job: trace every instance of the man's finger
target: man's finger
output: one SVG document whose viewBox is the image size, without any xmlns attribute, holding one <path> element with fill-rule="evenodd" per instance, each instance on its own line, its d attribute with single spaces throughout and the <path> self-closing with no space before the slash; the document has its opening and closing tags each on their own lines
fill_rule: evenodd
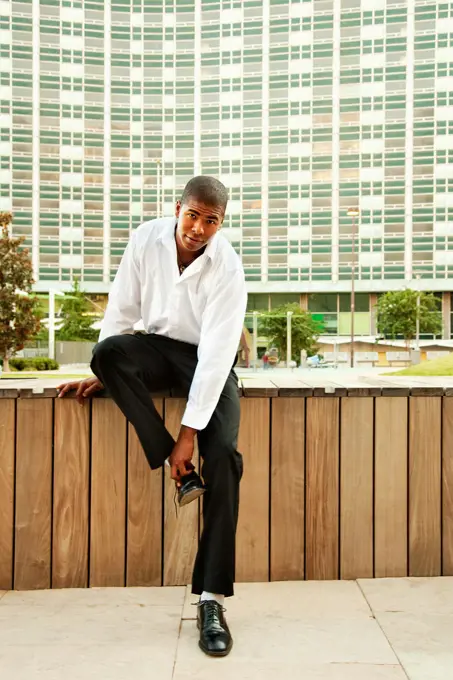
<svg viewBox="0 0 453 680">
<path fill-rule="evenodd" d="M 179 474 L 177 465 L 173 464 L 171 467 L 171 478 L 175 481 L 179 481 L 180 476 Z"/>
<path fill-rule="evenodd" d="M 61 397 L 63 397 L 66 393 L 72 389 L 72 385 L 68 383 L 66 384 L 64 384 L 57 387 L 57 389 L 59 392 L 58 396 Z"/>
<path fill-rule="evenodd" d="M 98 384 L 94 384 L 90 386 L 83 392 L 83 397 L 87 397 L 93 393 L 99 390 L 99 388 Z"/>
<path fill-rule="evenodd" d="M 177 466 L 179 472 L 181 476 L 183 476 L 187 475 L 190 471 L 191 470 L 187 467 L 186 466 L 186 461 L 181 461 Z"/>
</svg>

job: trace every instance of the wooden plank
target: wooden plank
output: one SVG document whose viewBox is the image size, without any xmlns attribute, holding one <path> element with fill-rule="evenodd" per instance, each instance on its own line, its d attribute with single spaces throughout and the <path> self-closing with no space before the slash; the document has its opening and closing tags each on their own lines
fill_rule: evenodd
<svg viewBox="0 0 453 680">
<path fill-rule="evenodd" d="M 25 387 L 20 389 L 20 398 L 23 399 L 34 398 L 32 399 L 41 398 L 53 398 L 57 397 L 57 391 L 55 387 L 46 387 L 41 384 L 35 386 L 29 387 Z"/>
<path fill-rule="evenodd" d="M 346 386 L 348 397 L 380 397 L 382 393 L 382 389 L 378 386 L 366 385 L 358 380 L 357 381 L 351 380 L 347 380 Z"/>
<path fill-rule="evenodd" d="M 444 390 L 442 386 L 434 384 L 428 376 L 428 381 L 422 379 L 424 378 L 419 376 L 414 377 L 410 376 L 394 376 L 390 378 L 393 383 L 401 387 L 408 387 L 411 396 L 443 396 Z"/>
<path fill-rule="evenodd" d="M 277 388 L 279 397 L 302 397 L 313 396 L 313 389 L 294 377 L 290 376 L 280 376 L 278 373 L 274 376 L 273 374 L 271 381 Z"/>
<path fill-rule="evenodd" d="M 339 521 L 339 398 L 326 399 L 308 398 L 306 414 L 306 528 L 306 579 L 338 579 Z"/>
<path fill-rule="evenodd" d="M 90 586 L 125 586 L 126 509 L 126 419 L 112 400 L 103 398 L 92 400 L 92 459 L 91 482 L 91 526 L 90 549 Z"/>
<path fill-rule="evenodd" d="M 371 578 L 373 574 L 373 462 L 374 408 L 373 397 L 348 397 L 341 400 L 341 439 L 340 462 L 341 469 L 340 508 L 340 533 L 341 537 L 340 568 L 340 576 L 344 579 Z"/>
<path fill-rule="evenodd" d="M 404 397 L 382 397 L 375 400 L 375 568 L 375 577 L 390 577 L 407 576 L 407 502 L 408 440 L 407 436 L 408 422 L 408 400 Z"/>
<path fill-rule="evenodd" d="M 441 572 L 441 399 L 437 397 L 411 397 L 409 403 L 409 576 L 438 576 Z"/>
<path fill-rule="evenodd" d="M 383 376 L 379 376 L 379 378 L 371 377 L 368 376 L 363 378 L 359 376 L 359 380 L 366 385 L 380 387 L 382 391 L 382 397 L 408 397 L 410 393 L 410 389 L 408 387 L 398 384 L 394 380 L 390 380 Z"/>
<path fill-rule="evenodd" d="M 242 379 L 242 387 L 244 396 L 249 397 L 278 397 L 278 389 L 271 379 L 256 377 L 251 378 L 247 377 Z"/>
<path fill-rule="evenodd" d="M 15 399 L 1 399 L 0 404 L 0 590 L 10 590 L 13 586 L 13 543 L 14 521 L 14 489 L 15 447 Z"/>
<path fill-rule="evenodd" d="M 19 590 L 43 589 L 50 588 L 51 552 L 52 473 L 52 434 L 53 404 L 51 399 L 34 399 L 26 400 L 18 399 L 17 404 L 16 460 L 16 489 L 14 589 Z"/>
<path fill-rule="evenodd" d="M 175 482 L 171 479 L 169 466 L 165 466 L 164 471 L 165 480 L 164 485 L 164 574 L 163 581 L 164 585 L 186 585 L 191 582 L 193 566 L 198 546 L 199 518 L 199 501 L 194 501 L 182 508 L 176 510 L 174 502 L 175 490 Z M 187 400 L 171 398 L 165 400 L 165 424 L 167 429 L 175 439 L 178 435 Z M 197 449 L 192 463 L 198 468 L 199 464 L 198 452 Z"/>
<path fill-rule="evenodd" d="M 443 397 L 443 418 L 442 467 L 443 509 L 442 515 L 443 523 L 442 529 L 443 551 L 442 574 L 446 576 L 453 576 L 453 398 L 449 397 Z"/>
<path fill-rule="evenodd" d="M 150 467 L 133 426 L 129 422 L 128 451 L 128 519 L 127 542 L 127 565 L 126 586 L 162 586 L 162 510 L 163 488 L 163 473 L 162 469 L 152 471 Z M 153 399 L 159 413 L 163 418 L 163 399 Z"/>
<path fill-rule="evenodd" d="M 304 518 L 305 438 L 305 399 L 279 398 L 273 400 L 272 407 L 271 488 L 271 569 L 270 579 L 274 581 L 287 580 L 304 580 Z"/>
<path fill-rule="evenodd" d="M 17 388 L 7 387 L 4 389 L 0 389 L 0 399 L 16 399 L 19 395 L 19 391 Z M 3 383 L 7 381 L 2 380 L 1 383 L 3 388 Z"/>
<path fill-rule="evenodd" d="M 313 388 L 313 396 L 318 397 L 342 397 L 347 396 L 347 390 L 345 386 L 341 384 L 341 379 L 337 382 L 325 379 L 321 373 L 319 374 L 312 374 L 308 375 L 304 374 L 302 381 L 306 386 Z"/>
<path fill-rule="evenodd" d="M 242 398 L 241 403 L 241 421 L 238 448 L 244 459 L 244 474 L 241 481 L 239 517 L 236 546 L 236 581 L 241 582 L 261 582 L 269 580 L 269 481 L 270 465 L 269 456 L 270 434 L 270 400 L 265 398 Z"/>
<path fill-rule="evenodd" d="M 89 464 L 90 448 L 89 435 L 91 402 L 84 403 L 83 408 L 73 399 L 55 399 L 54 447 L 54 488 L 53 511 L 52 572 L 52 588 L 88 587 L 89 482 Z"/>
</svg>

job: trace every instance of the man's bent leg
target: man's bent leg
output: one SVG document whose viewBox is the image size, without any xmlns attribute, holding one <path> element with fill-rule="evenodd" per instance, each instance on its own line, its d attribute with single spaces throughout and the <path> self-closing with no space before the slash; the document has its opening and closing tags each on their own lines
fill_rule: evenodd
<svg viewBox="0 0 453 680">
<path fill-rule="evenodd" d="M 203 529 L 193 575 L 192 593 L 201 595 L 203 591 L 232 596 L 235 573 L 235 543 L 239 503 L 239 485 L 243 469 L 242 455 L 236 450 L 239 429 L 240 409 L 236 375 L 231 372 L 214 413 L 207 427 L 198 433 L 199 450 L 203 460 L 202 473 L 206 486 L 203 504 Z"/>
<path fill-rule="evenodd" d="M 154 405 L 149 391 L 172 387 L 173 375 L 171 367 L 153 341 L 153 336 L 127 335 L 120 335 L 110 337 L 101 342 L 95 349 L 91 364 L 92 371 L 101 381 L 123 413 L 135 428 L 151 468 L 155 469 L 162 466 L 172 451 L 174 443 Z"/>
</svg>

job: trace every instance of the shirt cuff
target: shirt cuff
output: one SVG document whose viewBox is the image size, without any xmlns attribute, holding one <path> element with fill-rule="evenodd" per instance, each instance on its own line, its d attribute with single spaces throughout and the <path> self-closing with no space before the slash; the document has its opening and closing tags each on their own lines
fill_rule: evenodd
<svg viewBox="0 0 453 680">
<path fill-rule="evenodd" d="M 201 410 L 195 408 L 188 403 L 185 410 L 181 423 L 184 426 L 190 427 L 198 431 L 203 430 L 208 424 L 213 413 L 205 409 Z"/>
</svg>

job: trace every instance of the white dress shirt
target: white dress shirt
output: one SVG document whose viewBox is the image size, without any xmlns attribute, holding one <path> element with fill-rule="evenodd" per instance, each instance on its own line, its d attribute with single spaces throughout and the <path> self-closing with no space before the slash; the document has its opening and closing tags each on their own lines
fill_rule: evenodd
<svg viewBox="0 0 453 680">
<path fill-rule="evenodd" d="M 211 238 L 204 252 L 180 275 L 177 260 L 175 237 L 176 217 L 151 220 L 143 224 L 133 233 L 125 251 L 110 292 L 108 304 L 101 328 L 100 341 L 110 336 L 132 332 L 135 324 L 141 320 L 148 333 L 162 335 L 198 346 L 198 362 L 191 386 L 182 424 L 200 431 L 206 427 L 215 409 L 233 364 L 239 343 L 245 315 L 247 296 L 243 268 L 239 258 L 231 245 L 220 232 Z"/>
</svg>

